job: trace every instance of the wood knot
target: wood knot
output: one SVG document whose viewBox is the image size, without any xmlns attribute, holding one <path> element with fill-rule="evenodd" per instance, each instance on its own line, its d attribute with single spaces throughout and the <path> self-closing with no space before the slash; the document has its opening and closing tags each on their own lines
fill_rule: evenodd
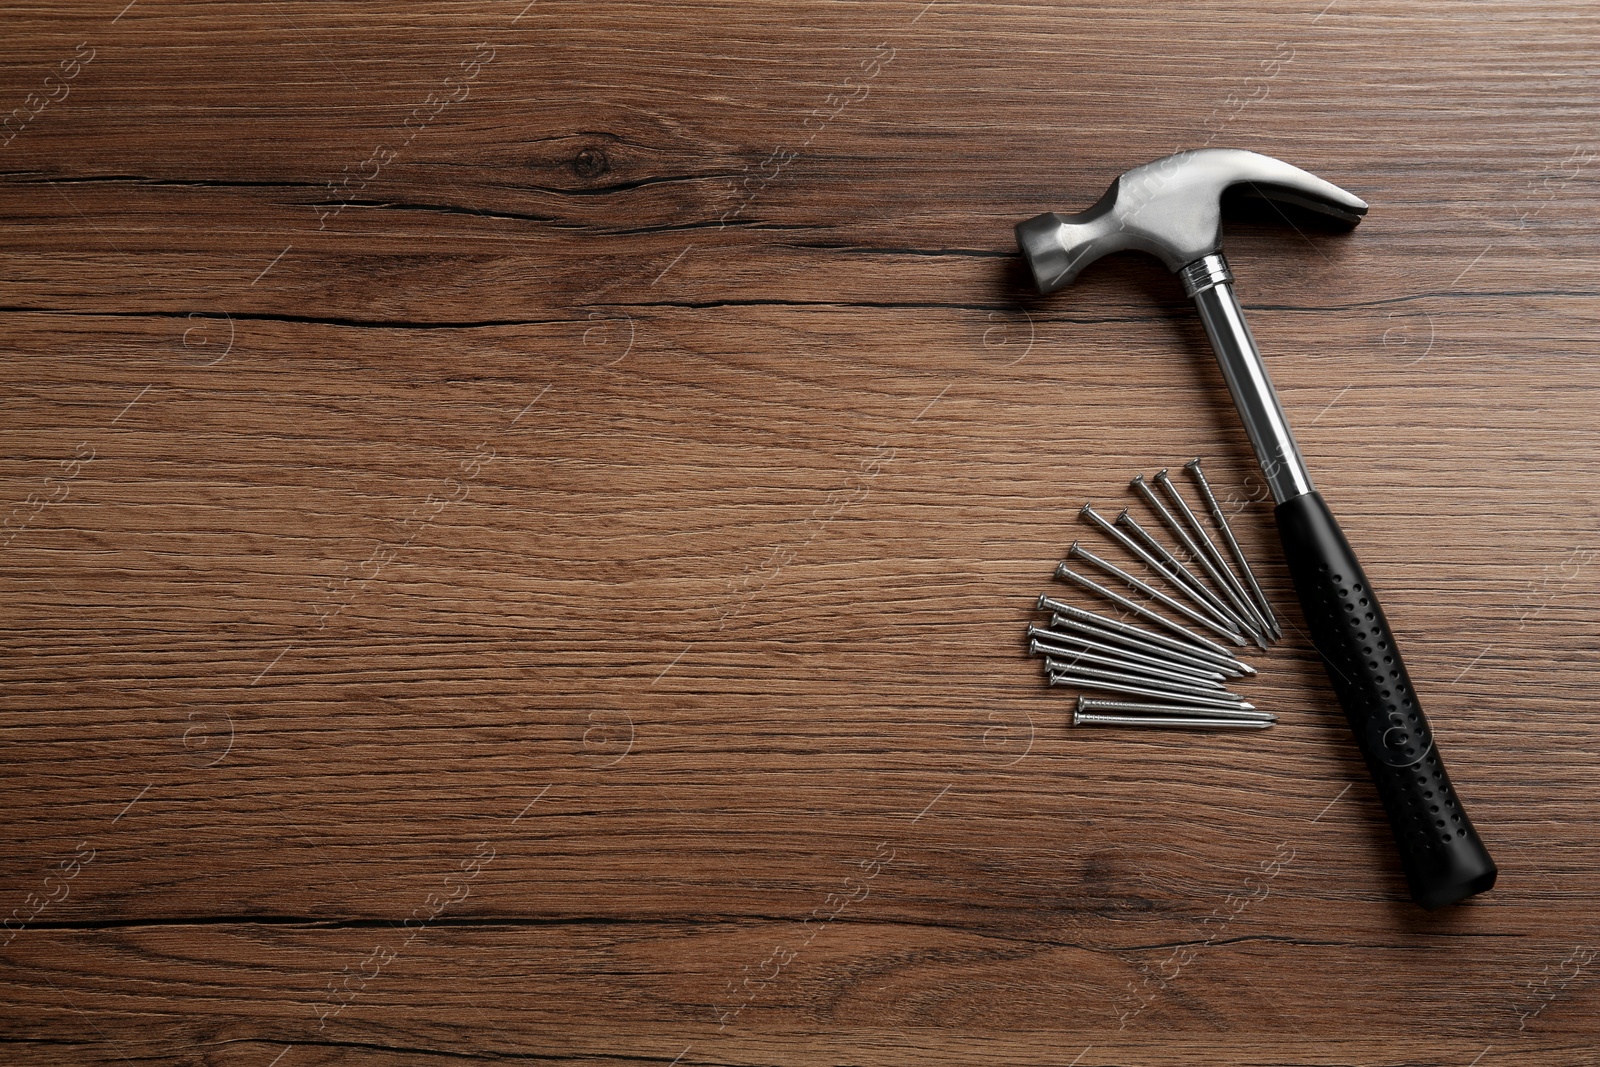
<svg viewBox="0 0 1600 1067">
<path fill-rule="evenodd" d="M 587 180 L 591 180 L 604 174 L 610 170 L 609 160 L 604 150 L 599 147 L 586 147 L 578 152 L 573 159 L 572 166 L 578 177 Z"/>
</svg>

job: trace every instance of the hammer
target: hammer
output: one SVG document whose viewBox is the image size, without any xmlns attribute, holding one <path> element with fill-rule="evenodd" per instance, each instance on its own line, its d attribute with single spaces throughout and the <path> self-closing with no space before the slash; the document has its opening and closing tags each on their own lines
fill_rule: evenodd
<svg viewBox="0 0 1600 1067">
<path fill-rule="evenodd" d="M 1352 228 L 1369 209 L 1363 200 L 1320 178 L 1274 158 L 1238 149 L 1203 149 L 1178 153 L 1123 173 L 1093 206 L 1075 215 L 1041 214 L 1016 226 L 1017 240 L 1042 294 L 1067 286 L 1087 264 L 1111 252 L 1132 249 L 1156 255 L 1177 276 L 1194 302 L 1276 504 L 1275 515 L 1287 563 L 1309 631 L 1386 810 L 1412 897 L 1425 908 L 1436 908 L 1492 888 L 1498 872 L 1453 789 L 1422 708 L 1374 590 L 1322 497 L 1316 492 L 1232 286 L 1233 277 L 1221 251 L 1221 196 L 1230 187 L 1260 199 L 1296 205 Z"/>
</svg>

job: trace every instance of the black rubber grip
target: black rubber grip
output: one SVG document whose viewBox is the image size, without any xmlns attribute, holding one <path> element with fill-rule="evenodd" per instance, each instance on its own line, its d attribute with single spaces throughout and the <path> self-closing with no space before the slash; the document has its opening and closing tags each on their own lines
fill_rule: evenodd
<svg viewBox="0 0 1600 1067">
<path fill-rule="evenodd" d="M 1323 499 L 1315 492 L 1279 504 L 1276 517 L 1287 563 L 1303 609 L 1308 630 L 1361 749 L 1388 816 L 1412 896 L 1423 908 L 1436 908 L 1492 888 L 1498 872 L 1453 789 L 1419 701 L 1379 603 L 1354 554 Z"/>
</svg>

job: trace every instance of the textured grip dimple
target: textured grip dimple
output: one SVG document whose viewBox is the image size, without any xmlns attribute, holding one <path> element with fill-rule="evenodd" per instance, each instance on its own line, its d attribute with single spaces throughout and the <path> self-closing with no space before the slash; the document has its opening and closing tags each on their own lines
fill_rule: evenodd
<svg viewBox="0 0 1600 1067">
<path fill-rule="evenodd" d="M 1388 816 L 1414 900 L 1426 908 L 1439 907 L 1493 887 L 1497 871 L 1453 789 L 1411 681 L 1377 599 L 1356 558 L 1320 495 L 1312 492 L 1279 504 L 1276 514 L 1287 563 L 1303 609 L 1308 630 L 1365 758 Z"/>
</svg>

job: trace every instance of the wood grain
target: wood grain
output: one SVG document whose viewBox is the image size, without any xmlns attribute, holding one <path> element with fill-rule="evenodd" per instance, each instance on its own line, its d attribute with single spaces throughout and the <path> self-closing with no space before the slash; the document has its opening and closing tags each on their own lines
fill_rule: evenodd
<svg viewBox="0 0 1600 1067">
<path fill-rule="evenodd" d="M 43 2 L 8 12 L 0 91 L 17 111 L 0 135 L 0 322 L 5 323 L 0 734 L 4 742 L 0 1035 L 7 1064 L 321 1064 L 1595 1064 L 1600 719 L 1589 696 L 1596 660 L 1596 319 L 1596 16 L 1581 3 L 788 3 L 180 4 L 101 5 Z M 1021 631 L 1087 500 L 1121 507 L 1127 476 L 1204 455 L 1215 482 L 1244 502 L 1237 526 L 1275 602 L 1299 621 L 1246 443 L 1179 289 L 1152 261 L 1114 256 L 1056 298 L 1029 296 L 1009 231 L 1021 217 L 1085 206 L 1128 166 L 1201 143 L 1251 147 L 1308 167 L 1370 200 L 1372 216 L 1348 236 L 1237 221 L 1228 254 L 1303 449 L 1383 596 L 1459 787 L 1504 873 L 1492 894 L 1434 915 L 1408 904 L 1373 789 L 1303 636 L 1261 656 L 1248 693 L 1282 722 L 1257 738 L 1074 731 L 1021 648 Z"/>
</svg>

